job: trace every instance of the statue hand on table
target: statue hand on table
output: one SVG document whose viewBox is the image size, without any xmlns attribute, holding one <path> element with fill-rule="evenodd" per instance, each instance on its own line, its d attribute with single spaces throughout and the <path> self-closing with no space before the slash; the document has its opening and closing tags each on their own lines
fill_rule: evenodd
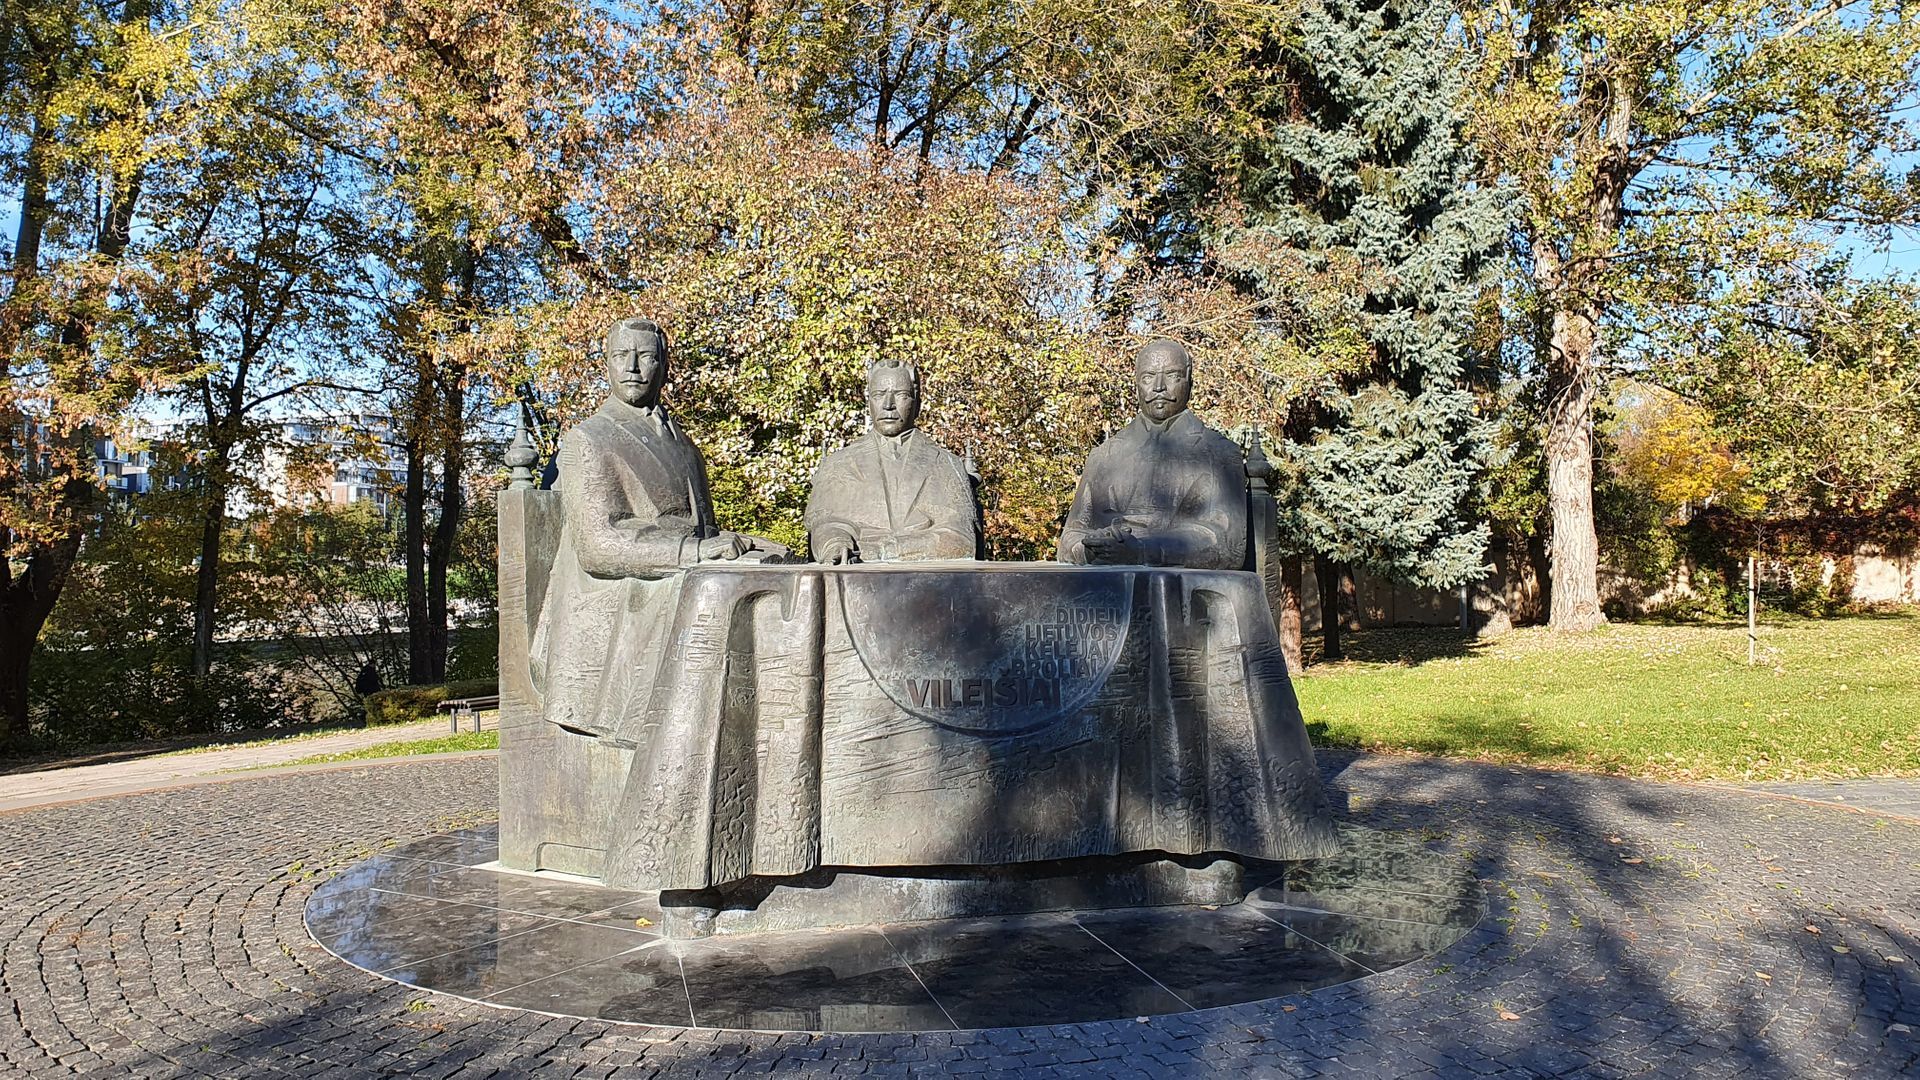
<svg viewBox="0 0 1920 1080">
<path fill-rule="evenodd" d="M 715 559 L 732 560 L 755 547 L 750 538 L 737 533 L 723 531 L 714 537 L 701 540 L 698 551 L 700 559 Z"/>
<path fill-rule="evenodd" d="M 829 565 L 845 565 L 859 562 L 857 544 L 851 537 L 837 537 L 825 538 L 816 553 L 819 562 Z"/>
<path fill-rule="evenodd" d="M 1110 527 L 1087 533 L 1082 542 L 1088 562 L 1099 564 L 1129 564 L 1139 561 L 1138 544 L 1129 531 L 1119 527 Z"/>
</svg>

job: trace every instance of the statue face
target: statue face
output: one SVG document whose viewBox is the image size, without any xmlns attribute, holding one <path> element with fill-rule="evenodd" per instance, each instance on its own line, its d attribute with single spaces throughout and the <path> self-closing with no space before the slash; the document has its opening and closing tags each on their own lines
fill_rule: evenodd
<svg viewBox="0 0 1920 1080">
<path fill-rule="evenodd" d="M 1141 414 L 1156 422 L 1163 422 L 1177 415 L 1188 407 L 1191 391 L 1190 365 L 1183 352 L 1174 348 L 1149 348 L 1137 358 L 1135 366 L 1135 384 L 1137 405 Z"/>
<path fill-rule="evenodd" d="M 919 396 L 911 369 L 903 368 L 876 368 L 870 373 L 867 391 L 867 403 L 874 428 L 885 436 L 896 436 L 914 427 L 919 410 Z"/>
<path fill-rule="evenodd" d="M 649 331 L 622 329 L 610 336 L 606 353 L 609 385 L 613 395 L 626 404 L 638 407 L 649 407 L 657 403 L 666 375 L 666 365 L 661 340 Z"/>
</svg>

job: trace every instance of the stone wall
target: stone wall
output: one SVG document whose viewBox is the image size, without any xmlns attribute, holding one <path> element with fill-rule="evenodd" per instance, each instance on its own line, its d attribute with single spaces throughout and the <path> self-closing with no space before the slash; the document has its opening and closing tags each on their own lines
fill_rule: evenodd
<svg viewBox="0 0 1920 1080">
<path fill-rule="evenodd" d="M 1513 551 L 1496 542 L 1489 556 L 1494 572 L 1468 592 L 1474 630 L 1483 636 L 1501 633 L 1515 626 L 1545 622 L 1548 599 L 1541 580 L 1547 562 L 1543 542 Z M 1460 599 L 1458 593 L 1416 589 L 1355 570 L 1358 613 L 1348 613 L 1348 627 L 1431 626 L 1460 626 Z M 1836 576 L 1851 575 L 1850 599 L 1861 604 L 1920 604 L 1920 553 L 1902 553 L 1863 543 L 1849 556 L 1829 556 L 1822 560 L 1821 583 L 1830 585 Z M 1663 580 L 1648 580 L 1602 565 L 1600 587 L 1603 600 L 1637 614 L 1655 610 L 1694 592 L 1691 568 L 1684 562 Z M 1319 586 L 1310 561 L 1303 571 L 1303 629 L 1307 634 L 1320 632 Z M 1788 587 L 1792 569 L 1784 562 L 1763 560 L 1760 567 L 1763 590 Z"/>
</svg>

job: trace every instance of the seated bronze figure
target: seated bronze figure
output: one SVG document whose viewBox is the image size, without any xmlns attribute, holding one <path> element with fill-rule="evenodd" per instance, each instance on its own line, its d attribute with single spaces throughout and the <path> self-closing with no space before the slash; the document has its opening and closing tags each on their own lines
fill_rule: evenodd
<svg viewBox="0 0 1920 1080">
<path fill-rule="evenodd" d="M 918 373 L 910 364 L 884 360 L 869 367 L 866 396 L 872 427 L 855 442 L 827 454 L 814 473 L 805 518 L 813 559 L 827 564 L 974 558 L 978 512 L 965 463 L 917 429 L 920 401 Z"/>
<path fill-rule="evenodd" d="M 1246 569 L 1248 522 L 1245 464 L 1240 446 L 1202 422 L 1188 408 L 1191 391 L 1191 359 L 1182 345 L 1168 339 L 1156 339 L 1139 350 L 1133 366 L 1138 416 L 1091 452 L 1058 543 L 1057 559 L 1069 563 Z"/>
</svg>

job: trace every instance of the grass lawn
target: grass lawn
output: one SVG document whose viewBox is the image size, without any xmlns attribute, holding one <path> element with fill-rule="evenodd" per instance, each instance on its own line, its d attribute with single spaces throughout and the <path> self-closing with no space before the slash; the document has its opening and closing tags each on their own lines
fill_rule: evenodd
<svg viewBox="0 0 1920 1080">
<path fill-rule="evenodd" d="M 1310 667 L 1294 683 L 1315 745 L 1385 751 L 1405 751 L 1679 779 L 1767 780 L 1920 774 L 1920 609 L 1899 612 L 1820 620 L 1774 617 L 1761 621 L 1757 665 L 1748 667 L 1745 625 L 1614 624 L 1589 635 L 1559 636 L 1543 628 L 1527 628 L 1481 643 L 1441 629 L 1375 630 L 1346 634 L 1348 660 Z"/>
<path fill-rule="evenodd" d="M 307 765 L 448 752 L 499 749 L 499 735 L 497 729 L 479 732 L 468 731 L 437 738 L 384 742 L 353 750 L 313 755 L 287 762 L 261 766 L 256 768 L 279 768 L 295 765 Z"/>
</svg>

